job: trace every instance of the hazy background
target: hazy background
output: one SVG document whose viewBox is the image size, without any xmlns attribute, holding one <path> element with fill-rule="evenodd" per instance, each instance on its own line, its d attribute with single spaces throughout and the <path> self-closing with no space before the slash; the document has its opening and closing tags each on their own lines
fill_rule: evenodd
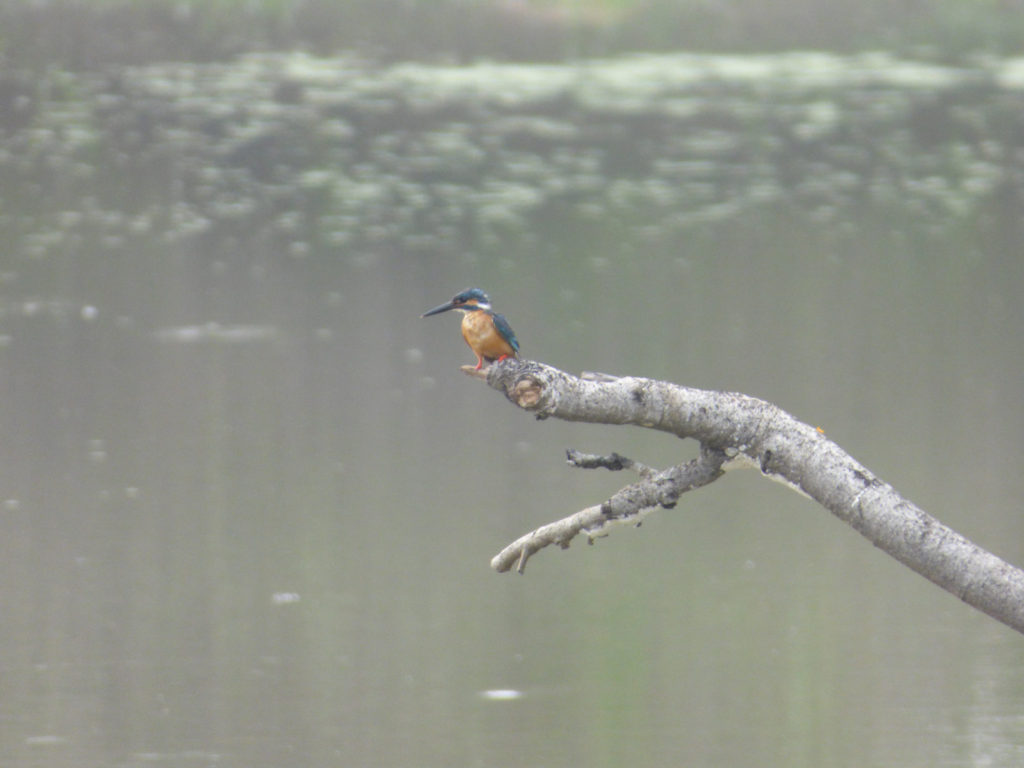
<svg viewBox="0 0 1024 768">
<path fill-rule="evenodd" d="M 452 317 L 418 317 L 468 285 L 483 286 L 517 331 L 524 356 L 563 368 L 645 376 L 764 397 L 817 426 L 914 502 L 1001 557 L 1024 564 L 1020 446 L 1024 360 L 1024 76 L 1018 3 L 924 4 L 794 3 L 736 3 L 5 3 L 0 13 L 0 763 L 11 766 L 1008 766 L 1024 761 L 1024 646 L 1019 636 L 909 572 L 809 501 L 752 473 L 735 473 L 604 541 L 537 555 L 524 576 L 493 574 L 488 560 L 520 533 L 603 500 L 632 477 L 566 468 L 564 448 L 623 453 L 659 468 L 691 458 L 696 446 L 646 431 L 536 421 L 457 369 L 473 360 Z"/>
</svg>

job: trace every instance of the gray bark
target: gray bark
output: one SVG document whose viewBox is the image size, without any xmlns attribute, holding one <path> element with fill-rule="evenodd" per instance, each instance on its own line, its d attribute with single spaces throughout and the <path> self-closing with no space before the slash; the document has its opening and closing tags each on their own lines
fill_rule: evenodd
<svg viewBox="0 0 1024 768">
<path fill-rule="evenodd" d="M 727 469 L 746 465 L 812 498 L 888 554 L 972 606 L 1024 634 L 1024 572 L 993 555 L 918 508 L 841 449 L 820 430 L 803 423 L 771 403 L 742 394 L 701 390 L 649 379 L 588 374 L 578 377 L 534 361 L 506 360 L 474 374 L 505 394 L 511 402 L 542 419 L 552 417 L 571 421 L 642 426 L 697 440 L 702 448 L 698 459 L 658 472 L 616 454 L 606 457 L 585 455 L 570 451 L 570 463 L 584 468 L 633 469 L 640 475 L 639 481 L 620 490 L 611 499 L 533 531 L 509 545 L 491 561 L 496 571 L 523 570 L 529 557 L 550 543 L 566 548 L 575 536 L 586 533 L 589 541 L 606 534 L 613 523 L 634 523 L 655 508 L 674 506 L 681 494 L 716 480 Z"/>
</svg>

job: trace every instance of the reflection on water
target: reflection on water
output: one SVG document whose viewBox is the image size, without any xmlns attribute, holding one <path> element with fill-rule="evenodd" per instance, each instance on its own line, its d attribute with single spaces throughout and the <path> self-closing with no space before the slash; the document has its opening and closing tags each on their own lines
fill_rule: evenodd
<svg viewBox="0 0 1024 768">
<path fill-rule="evenodd" d="M 892 229 L 943 236 L 971 224 L 982 211 L 1020 203 L 1021 126 L 1018 104 L 1024 82 L 1019 62 L 994 62 L 970 71 L 896 60 L 881 54 L 844 58 L 821 53 L 756 57 L 679 55 L 645 56 L 560 66 L 482 64 L 465 67 L 406 65 L 376 68 L 352 58 L 318 59 L 295 55 L 254 56 L 230 65 L 173 64 L 121 70 L 116 76 L 56 75 L 38 92 L 34 123 L 6 138 L 3 164 L 8 225 L 19 234 L 25 253 L 42 258 L 94 243 L 118 252 L 157 242 L 264 242 L 297 260 L 328 247 L 359 261 L 374 249 L 435 250 L 496 246 L 512 237 L 536 237 L 538 221 L 615 224 L 633 239 L 660 245 L 718 224 L 777 209 L 792 211 L 810 224 L 848 233 L 865 214 L 880 216 Z M 234 251 L 219 254 L 229 265 Z"/>
<path fill-rule="evenodd" d="M 279 337 L 279 329 L 271 326 L 243 325 L 239 324 L 223 325 L 213 321 L 200 325 L 173 326 L 160 328 L 154 334 L 156 339 L 161 342 L 187 344 L 208 342 L 223 343 L 240 343 L 270 341 Z"/>
<path fill-rule="evenodd" d="M 1020 65 L 1009 61 L 955 71 L 887 58 L 792 55 L 773 57 L 644 57 L 571 66 L 371 67 L 356 60 L 264 55 L 230 65 L 145 67 L 101 76 L 51 74 L 39 91 L 35 122 L 0 137 L 0 429 L 1 762 L 5 765 L 397 765 L 984 765 L 1022 762 L 1024 685 L 1020 639 L 882 556 L 805 501 L 756 477 L 732 476 L 598 545 L 538 555 L 523 578 L 491 574 L 489 558 L 521 532 L 606 498 L 622 478 L 564 469 L 564 449 L 619 450 L 653 465 L 688 459 L 693 447 L 623 430 L 533 422 L 457 371 L 468 356 L 454 323 L 421 324 L 419 312 L 470 283 L 487 287 L 517 328 L 526 355 L 568 368 L 651 375 L 765 396 L 816 424 L 922 506 L 1011 561 L 1024 563 L 1024 532 L 1012 511 L 1024 491 L 1017 466 L 1022 342 Z"/>
</svg>

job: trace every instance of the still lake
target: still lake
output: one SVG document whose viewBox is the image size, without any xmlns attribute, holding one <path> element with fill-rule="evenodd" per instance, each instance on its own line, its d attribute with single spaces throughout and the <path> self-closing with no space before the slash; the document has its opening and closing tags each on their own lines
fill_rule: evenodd
<svg viewBox="0 0 1024 768">
<path fill-rule="evenodd" d="M 811 502 L 753 473 L 734 473 L 605 540 L 537 555 L 523 576 L 492 573 L 488 560 L 522 532 L 601 501 L 631 478 L 566 468 L 564 449 L 620 453 L 657 467 L 685 461 L 696 447 L 641 430 L 536 421 L 458 370 L 472 359 L 451 316 L 419 317 L 469 284 L 484 287 L 518 333 L 524 356 L 567 369 L 645 376 L 764 397 L 816 426 L 924 509 L 1007 560 L 1024 565 L 1020 446 L 1024 355 L 1024 61 L 990 61 L 962 70 L 871 54 L 847 57 L 795 52 L 771 56 L 638 56 L 561 65 L 379 66 L 354 56 L 259 55 L 229 63 L 151 65 L 95 74 L 45 73 L 5 117 L 0 145 L 0 761 L 5 766 L 738 766 L 1009 766 L 1024 763 L 1024 639 L 900 566 Z"/>
</svg>

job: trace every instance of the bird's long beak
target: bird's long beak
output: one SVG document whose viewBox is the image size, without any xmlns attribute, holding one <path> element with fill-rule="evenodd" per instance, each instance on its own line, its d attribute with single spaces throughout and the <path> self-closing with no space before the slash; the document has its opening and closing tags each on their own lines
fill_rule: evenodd
<svg viewBox="0 0 1024 768">
<path fill-rule="evenodd" d="M 425 318 L 426 317 L 444 312 L 453 309 L 455 306 L 454 302 L 449 301 L 425 312 L 421 317 Z"/>
</svg>

